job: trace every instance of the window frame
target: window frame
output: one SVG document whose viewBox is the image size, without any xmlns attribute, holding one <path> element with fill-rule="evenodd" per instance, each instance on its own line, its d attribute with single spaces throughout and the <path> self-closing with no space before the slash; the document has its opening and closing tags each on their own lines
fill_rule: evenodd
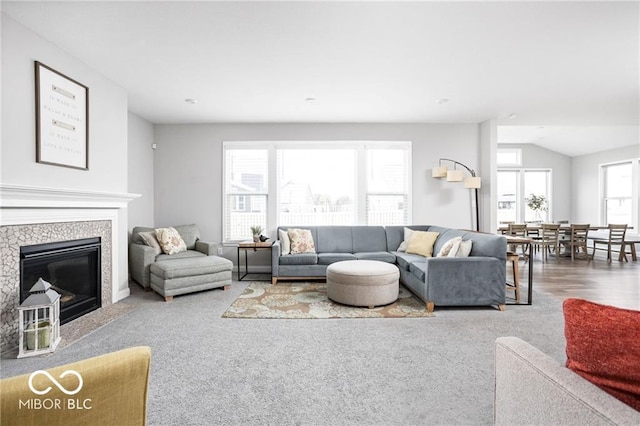
<svg viewBox="0 0 640 426">
<path fill-rule="evenodd" d="M 528 194 L 525 194 L 525 189 L 526 181 L 525 177 L 527 172 L 544 172 L 548 173 L 547 188 L 547 205 L 548 209 L 546 214 L 549 221 L 553 216 L 553 168 L 533 168 L 499 167 L 497 172 L 513 172 L 517 173 L 517 184 L 516 182 L 517 192 L 515 196 L 516 210 L 516 223 L 526 223 L 526 198 Z M 496 223 L 497 227 L 501 227 L 501 223 Z M 496 204 L 496 209 L 498 209 L 498 205 L 499 201 Z"/>
<path fill-rule="evenodd" d="M 640 174 L 640 159 L 636 158 L 603 163 L 599 164 L 599 188 L 600 196 L 599 221 L 602 226 L 606 226 L 608 222 L 607 215 L 607 201 L 620 200 L 631 200 L 631 221 L 628 225 L 635 228 L 640 224 L 639 220 L 639 208 L 640 190 L 639 186 Z M 607 197 L 606 167 L 622 165 L 625 164 L 631 164 L 631 195 L 628 197 Z"/>
<path fill-rule="evenodd" d="M 227 192 L 227 151 L 241 149 L 266 149 L 269 163 L 267 169 L 267 192 L 266 227 L 266 232 L 272 233 L 280 223 L 280 173 L 278 173 L 278 150 L 285 149 L 350 149 L 355 151 L 356 162 L 354 208 L 355 225 L 366 225 L 368 220 L 367 199 L 369 195 L 400 195 L 406 197 L 406 224 L 412 223 L 412 141 L 366 141 L 362 140 L 350 141 L 304 141 L 224 141 L 222 152 L 223 171 L 222 194 L 223 201 L 222 212 L 222 225 L 223 243 L 233 243 L 239 241 L 227 239 L 227 214 L 233 214 L 228 209 L 227 202 L 228 196 L 233 194 Z M 399 149 L 404 150 L 406 193 L 379 191 L 368 192 L 367 171 L 367 149 L 386 149 Z M 262 195 L 258 193 L 250 195 Z"/>
</svg>

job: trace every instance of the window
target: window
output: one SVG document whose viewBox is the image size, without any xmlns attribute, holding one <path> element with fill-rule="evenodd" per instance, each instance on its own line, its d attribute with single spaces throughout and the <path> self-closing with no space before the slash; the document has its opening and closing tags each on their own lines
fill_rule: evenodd
<svg viewBox="0 0 640 426">
<path fill-rule="evenodd" d="M 497 166 L 512 166 L 518 167 L 522 166 L 522 150 L 518 148 L 506 148 L 502 149 L 497 149 Z"/>
<path fill-rule="evenodd" d="M 225 241 L 242 240 L 250 237 L 248 230 L 252 225 L 260 225 L 269 230 L 281 225 L 401 225 L 410 223 L 410 209 L 411 143 L 404 142 L 225 142 L 224 147 L 224 161 L 225 167 L 223 231 Z"/>
<path fill-rule="evenodd" d="M 235 149 L 225 151 L 225 215 L 224 240 L 239 240 L 246 239 L 250 227 L 256 225 L 266 227 L 267 222 L 268 184 L 268 151 L 264 149 Z"/>
<path fill-rule="evenodd" d="M 602 172 L 604 184 L 604 203 L 603 207 L 604 217 L 604 222 L 607 226 L 609 223 L 618 224 L 627 224 L 632 227 L 633 219 L 633 166 L 632 162 L 626 162 L 624 163 L 614 164 L 602 166 Z"/>
<path fill-rule="evenodd" d="M 498 170 L 497 177 L 498 205 L 497 213 L 498 225 L 508 222 L 520 223 L 531 222 L 545 222 L 550 220 L 551 216 L 551 171 L 545 169 L 541 170 L 537 169 L 516 169 L 512 170 Z M 546 201 L 545 206 L 547 211 L 535 211 L 528 207 L 527 202 L 530 198 L 532 194 L 538 196 L 543 196 Z"/>
</svg>

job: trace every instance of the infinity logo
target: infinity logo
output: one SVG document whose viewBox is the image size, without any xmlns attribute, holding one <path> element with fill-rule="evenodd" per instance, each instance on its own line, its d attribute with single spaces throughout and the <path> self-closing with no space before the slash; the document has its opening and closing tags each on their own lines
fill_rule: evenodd
<svg viewBox="0 0 640 426">
<path fill-rule="evenodd" d="M 81 375 L 77 372 L 73 370 L 67 370 L 62 373 L 59 378 L 61 379 L 69 375 L 73 375 L 77 377 L 79 382 L 78 387 L 75 389 L 70 391 L 65 388 L 52 376 L 47 371 L 41 370 L 36 370 L 29 376 L 28 385 L 32 392 L 38 395 L 42 395 L 46 394 L 51 391 L 52 387 L 50 386 L 43 390 L 38 390 L 34 388 L 33 384 L 33 380 L 35 376 L 39 374 L 45 376 L 61 391 L 67 395 L 74 395 L 78 393 L 82 388 L 83 384 L 83 380 Z"/>
</svg>

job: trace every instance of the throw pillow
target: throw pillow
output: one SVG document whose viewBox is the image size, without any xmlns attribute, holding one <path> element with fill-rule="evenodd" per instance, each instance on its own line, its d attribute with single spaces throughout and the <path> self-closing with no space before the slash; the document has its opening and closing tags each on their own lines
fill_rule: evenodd
<svg viewBox="0 0 640 426">
<path fill-rule="evenodd" d="M 186 251 L 187 249 L 186 245 L 182 238 L 176 229 L 172 227 L 162 228 L 155 229 L 155 233 L 159 243 L 164 253 L 170 255 Z"/>
<path fill-rule="evenodd" d="M 463 240 L 465 241 L 461 241 L 455 256 L 458 257 L 467 257 L 469 256 L 472 249 L 472 240 Z"/>
<path fill-rule="evenodd" d="M 281 243 L 281 255 L 288 255 L 290 252 L 290 240 L 287 231 L 281 230 L 279 230 L 279 239 Z"/>
<path fill-rule="evenodd" d="M 437 254 L 436 257 L 446 257 L 453 253 L 453 256 L 455 256 L 458 247 L 461 240 L 461 237 L 456 237 L 449 240 L 442 246 L 440 250 Z M 451 250 L 454 248 L 455 246 L 455 250 Z"/>
<path fill-rule="evenodd" d="M 407 247 L 411 238 L 411 237 L 415 231 L 409 228 L 405 227 L 404 230 L 404 240 L 400 245 L 397 250 L 399 252 L 406 252 Z"/>
<path fill-rule="evenodd" d="M 302 229 L 288 229 L 287 233 L 290 240 L 290 254 L 309 253 L 315 253 L 315 247 L 312 235 L 310 230 Z"/>
<path fill-rule="evenodd" d="M 162 249 L 156 237 L 155 232 L 151 231 L 147 231 L 149 232 L 140 232 L 139 235 L 146 245 L 154 249 L 155 256 L 161 253 L 162 253 Z"/>
<path fill-rule="evenodd" d="M 637 335 L 640 328 L 640 311 L 625 309 L 599 304 L 585 300 L 569 298 L 564 301 L 563 308 L 565 323 L 566 352 L 567 356 L 566 366 L 573 371 L 623 402 L 640 411 L 640 340 Z"/>
<path fill-rule="evenodd" d="M 418 254 L 427 257 L 432 257 L 433 251 L 433 247 L 437 238 L 439 234 L 438 232 L 418 231 L 414 231 L 412 235 L 406 250 L 406 253 L 411 254 Z"/>
</svg>

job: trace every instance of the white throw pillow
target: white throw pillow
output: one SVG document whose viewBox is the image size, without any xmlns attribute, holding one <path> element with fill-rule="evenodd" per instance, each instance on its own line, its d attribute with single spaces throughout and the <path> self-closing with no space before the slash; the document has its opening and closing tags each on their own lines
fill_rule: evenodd
<svg viewBox="0 0 640 426">
<path fill-rule="evenodd" d="M 461 242 L 456 254 L 456 257 L 467 257 L 469 256 L 472 249 L 472 240 L 464 240 L 466 241 L 461 241 Z"/>
<path fill-rule="evenodd" d="M 279 239 L 281 243 L 281 255 L 286 255 L 290 254 L 290 240 L 287 231 L 281 230 L 278 231 L 279 235 Z"/>
<path fill-rule="evenodd" d="M 404 229 L 404 240 L 400 245 L 397 250 L 399 252 L 406 252 L 406 250 L 408 246 L 412 236 L 414 232 L 415 231 L 406 227 Z"/>
<path fill-rule="evenodd" d="M 451 257 L 455 256 L 458 247 L 462 237 L 456 237 L 447 241 L 441 248 L 436 257 Z M 453 255 L 450 253 L 453 252 Z M 455 246 L 455 251 L 454 249 Z"/>
<path fill-rule="evenodd" d="M 447 255 L 447 257 L 457 257 L 457 254 L 461 245 L 462 241 L 461 237 L 460 236 L 453 244 L 451 249 Z"/>
</svg>

